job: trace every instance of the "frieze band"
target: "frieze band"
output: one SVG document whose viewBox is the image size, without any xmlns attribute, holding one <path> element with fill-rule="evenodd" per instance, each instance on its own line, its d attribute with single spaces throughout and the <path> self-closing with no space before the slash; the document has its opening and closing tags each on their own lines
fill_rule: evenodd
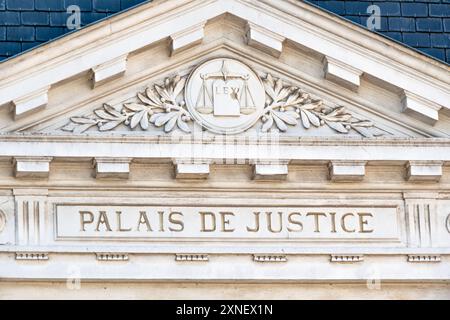
<svg viewBox="0 0 450 320">
<path fill-rule="evenodd" d="M 164 207 L 146 206 L 56 205 L 57 238 L 126 238 L 130 239 L 151 238 L 237 238 L 251 238 L 298 239 L 305 238 L 380 239 L 396 239 L 399 235 L 398 216 L 397 207 L 377 207 L 373 208 L 357 207 L 203 207 Z"/>
</svg>

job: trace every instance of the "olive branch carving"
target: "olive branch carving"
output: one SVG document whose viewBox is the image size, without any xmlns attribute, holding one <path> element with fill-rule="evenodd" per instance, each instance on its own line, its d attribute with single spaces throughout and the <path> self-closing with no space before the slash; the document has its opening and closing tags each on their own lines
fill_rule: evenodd
<svg viewBox="0 0 450 320">
<path fill-rule="evenodd" d="M 343 106 L 331 107 L 324 106 L 322 100 L 313 99 L 309 94 L 304 92 L 298 87 L 285 85 L 281 79 L 274 79 L 269 73 L 263 81 L 267 97 L 265 110 L 261 119 L 263 123 L 261 130 L 266 133 L 275 125 L 280 131 L 284 132 L 288 130 L 288 125 L 293 126 L 298 125 L 299 118 L 305 129 L 309 129 L 311 126 L 318 127 L 325 125 L 340 133 L 349 133 L 351 129 L 356 131 L 365 137 L 371 137 L 383 135 L 383 134 L 370 120 L 361 120 L 356 118 L 351 114 L 347 112 Z"/>
<path fill-rule="evenodd" d="M 78 133 L 84 132 L 93 126 L 97 126 L 99 131 L 108 131 L 113 129 L 122 124 L 134 129 L 139 126 L 144 130 L 149 130 L 149 123 L 153 124 L 157 127 L 164 127 L 164 132 L 171 132 L 176 126 L 181 130 L 187 133 L 192 132 L 187 122 L 191 121 L 190 113 L 185 109 L 185 102 L 178 99 L 184 88 L 186 82 L 186 78 L 181 78 L 179 75 L 165 80 L 163 85 L 155 85 L 146 89 L 144 93 L 137 93 L 138 102 L 124 103 L 120 110 L 118 110 L 108 104 L 104 104 L 102 108 L 94 110 L 94 116 L 82 117 L 72 117 L 70 123 L 61 129 L 63 130 Z"/>
</svg>

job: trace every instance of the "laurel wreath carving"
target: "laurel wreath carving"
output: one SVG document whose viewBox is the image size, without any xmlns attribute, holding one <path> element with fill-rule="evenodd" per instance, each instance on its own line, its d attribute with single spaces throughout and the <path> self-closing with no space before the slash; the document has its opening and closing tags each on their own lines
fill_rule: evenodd
<svg viewBox="0 0 450 320">
<path fill-rule="evenodd" d="M 97 125 L 99 131 L 109 131 L 122 124 L 128 126 L 133 130 L 139 126 L 143 130 L 148 130 L 151 124 L 157 127 L 163 127 L 165 132 L 169 133 L 177 127 L 186 134 L 191 132 L 189 124 L 192 120 L 182 95 L 186 82 L 186 78 L 178 76 L 167 78 L 162 85 L 156 84 L 146 89 L 144 93 L 137 93 L 137 102 L 124 103 L 119 110 L 105 103 L 102 108 L 94 110 L 94 115 L 83 117 L 71 117 L 71 122 L 62 128 L 62 130 L 77 133 L 82 133 Z M 287 131 L 289 126 L 297 126 L 300 122 L 304 128 L 327 126 L 338 133 L 347 134 L 353 129 L 364 137 L 373 137 L 380 136 L 385 133 L 373 125 L 372 121 L 357 119 L 342 106 L 333 107 L 325 106 L 321 100 L 315 99 L 297 87 L 284 84 L 281 79 L 275 79 L 268 73 L 263 80 L 266 96 L 266 105 L 261 119 L 262 123 L 261 132 L 269 132 L 274 126 L 283 132 Z"/>
<path fill-rule="evenodd" d="M 263 123 L 261 131 L 266 132 L 271 129 L 274 125 L 281 131 L 287 131 L 289 125 L 294 126 L 298 125 L 299 118 L 302 124 L 305 129 L 309 129 L 311 126 L 318 127 L 325 125 L 340 133 L 349 133 L 351 128 L 366 137 L 372 137 L 384 134 L 376 128 L 372 122 L 367 120 L 359 120 L 345 110 L 344 106 L 340 106 L 333 108 L 324 106 L 322 100 L 312 99 L 309 94 L 304 92 L 299 87 L 284 85 L 281 79 L 276 80 L 268 73 L 266 77 L 263 81 L 267 97 L 268 97 L 262 118 Z"/>
<path fill-rule="evenodd" d="M 70 131 L 74 133 L 82 133 L 94 126 L 97 126 L 99 131 L 108 131 L 114 129 L 122 123 L 134 130 L 138 125 L 144 130 L 149 129 L 150 123 L 157 127 L 164 127 L 164 131 L 168 133 L 173 130 L 176 126 L 181 130 L 187 133 L 192 131 L 187 123 L 191 121 L 191 117 L 185 106 L 185 102 L 179 99 L 180 94 L 182 93 L 187 79 L 177 76 L 165 79 L 163 86 L 155 84 L 152 88 L 147 88 L 145 93 L 137 93 L 138 102 L 125 103 L 119 111 L 108 104 L 104 104 L 103 108 L 95 110 L 93 116 L 89 117 L 72 117 L 70 123 L 61 129 L 66 131 Z"/>
</svg>

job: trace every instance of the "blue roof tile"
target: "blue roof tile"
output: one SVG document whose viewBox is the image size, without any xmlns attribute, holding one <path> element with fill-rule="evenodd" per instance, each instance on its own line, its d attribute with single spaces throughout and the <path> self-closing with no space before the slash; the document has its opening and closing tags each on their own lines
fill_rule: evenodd
<svg viewBox="0 0 450 320">
<path fill-rule="evenodd" d="M 22 12 L 21 15 L 21 21 L 22 25 L 48 25 L 49 23 L 49 13 L 47 12 L 38 12 L 35 11 L 31 12 Z"/>
<path fill-rule="evenodd" d="M 91 0 L 64 0 L 64 7 L 67 8 L 72 5 L 75 5 L 79 7 L 81 11 L 92 11 L 93 9 L 93 1 Z M 117 0 L 116 0 L 114 1 L 119 1 Z M 113 1 L 112 1 L 110 2 L 115 2 Z"/>
<path fill-rule="evenodd" d="M 22 51 L 20 42 L 13 42 L 5 41 L 7 42 L 2 42 L 2 43 L 0 47 L 0 57 L 7 57 L 12 56 L 21 52 Z"/>
<path fill-rule="evenodd" d="M 421 32 L 443 32 L 442 19 L 436 18 L 419 18 L 417 19 L 416 20 L 416 31 Z"/>
<path fill-rule="evenodd" d="M 15 41 L 19 42 L 30 41 L 34 41 L 35 37 L 35 28 L 27 26 L 10 26 L 12 27 L 7 27 L 7 41 Z"/>
<path fill-rule="evenodd" d="M 414 32 L 416 29 L 415 20 L 414 18 L 406 17 L 389 17 L 388 20 L 389 27 L 389 31 Z"/>
<path fill-rule="evenodd" d="M 61 11 L 65 10 L 64 3 L 64 1 L 60 0 L 37 0 L 39 1 L 35 1 L 35 8 L 36 10 L 49 11 Z"/>
<path fill-rule="evenodd" d="M 35 9 L 34 6 L 34 0 L 6 0 L 6 6 L 7 10 L 14 10 L 23 11 L 28 10 L 32 11 Z"/>
<path fill-rule="evenodd" d="M 402 16 L 409 17 L 427 17 L 429 14 L 429 7 L 427 3 L 408 3 L 405 2 L 401 3 L 401 8 Z"/>
</svg>

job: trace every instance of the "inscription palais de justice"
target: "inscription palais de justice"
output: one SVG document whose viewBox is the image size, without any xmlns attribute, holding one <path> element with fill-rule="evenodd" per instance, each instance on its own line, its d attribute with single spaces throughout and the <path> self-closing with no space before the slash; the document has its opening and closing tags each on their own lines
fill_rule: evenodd
<svg viewBox="0 0 450 320">
<path fill-rule="evenodd" d="M 94 232 L 98 233 L 113 232 L 143 232 L 147 233 L 164 232 L 181 233 L 187 229 L 193 230 L 185 227 L 189 224 L 194 224 L 198 232 L 205 233 L 228 233 L 239 232 L 256 233 L 261 232 L 280 233 L 284 232 L 299 233 L 305 231 L 319 233 L 323 232 L 330 233 L 374 233 L 372 222 L 374 215 L 369 212 L 350 211 L 340 212 L 333 212 L 316 210 L 298 211 L 265 210 L 249 211 L 244 219 L 240 219 L 243 214 L 231 211 L 211 210 L 198 210 L 193 214 L 188 214 L 180 210 L 176 211 L 168 210 L 147 210 L 136 208 L 133 213 L 123 211 L 118 209 L 104 210 L 90 210 L 78 210 L 80 232 Z"/>
</svg>

